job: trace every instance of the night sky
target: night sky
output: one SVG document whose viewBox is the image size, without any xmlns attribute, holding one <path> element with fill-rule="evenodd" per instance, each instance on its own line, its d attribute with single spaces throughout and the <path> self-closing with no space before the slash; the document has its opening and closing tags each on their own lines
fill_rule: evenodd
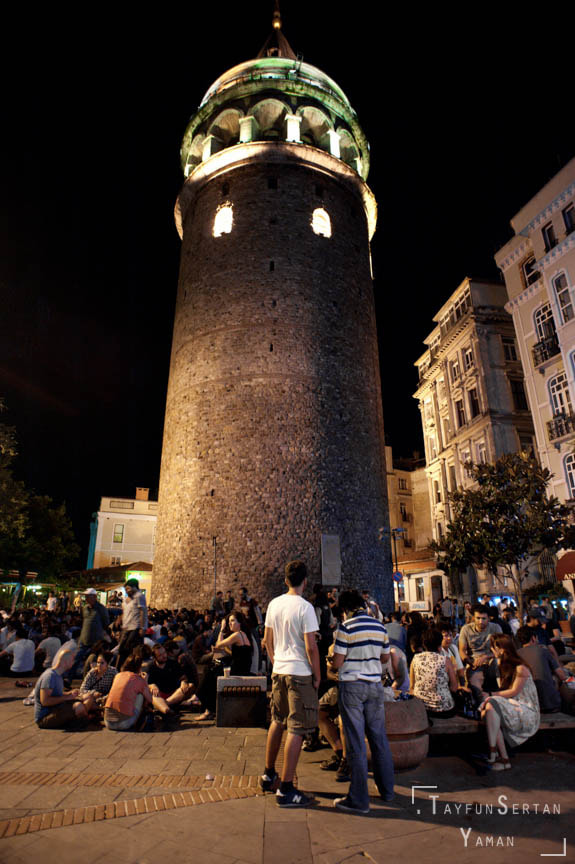
<svg viewBox="0 0 575 864">
<path fill-rule="evenodd" d="M 163 421 L 180 247 L 172 212 L 182 180 L 178 152 L 186 124 L 208 87 L 225 69 L 256 56 L 271 30 L 271 1 L 253 0 L 249 3 L 165 4 L 150 11 L 137 4 L 64 13 L 53 6 L 17 13 L 5 28 L 0 219 L 0 394 L 8 405 L 3 420 L 17 427 L 20 446 L 17 474 L 38 491 L 66 501 L 80 544 L 87 549 L 89 521 L 102 495 L 133 497 L 136 486 L 158 487 Z M 370 10 L 387 9 L 382 3 L 350 4 L 348 17 L 339 17 L 327 4 L 282 0 L 283 29 L 294 50 L 337 81 L 353 104 L 371 145 L 372 167 L 368 181 L 379 202 L 379 222 L 373 245 L 386 433 L 397 457 L 422 448 L 419 413 L 412 397 L 417 381 L 413 363 L 421 353 L 434 314 L 465 276 L 498 278 L 492 254 L 512 236 L 508 220 L 574 153 L 572 99 L 565 99 L 572 77 L 568 47 L 561 48 L 561 33 L 547 41 L 543 22 L 503 21 L 498 7 L 472 6 L 455 16 L 408 7 L 375 20 Z"/>
</svg>

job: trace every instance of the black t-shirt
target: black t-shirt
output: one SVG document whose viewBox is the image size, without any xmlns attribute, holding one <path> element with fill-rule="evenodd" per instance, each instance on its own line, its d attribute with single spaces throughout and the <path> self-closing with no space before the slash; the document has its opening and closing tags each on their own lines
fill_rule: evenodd
<svg viewBox="0 0 575 864">
<path fill-rule="evenodd" d="M 166 663 L 162 669 L 154 662 L 150 668 L 148 674 L 148 684 L 155 684 L 162 693 L 170 694 L 177 690 L 180 685 L 183 673 L 178 663 L 171 659 L 167 659 Z"/>
</svg>

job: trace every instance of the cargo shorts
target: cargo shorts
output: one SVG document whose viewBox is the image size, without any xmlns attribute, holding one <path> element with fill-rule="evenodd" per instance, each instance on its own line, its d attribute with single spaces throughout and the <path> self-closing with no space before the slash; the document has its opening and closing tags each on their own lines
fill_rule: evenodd
<svg viewBox="0 0 575 864">
<path fill-rule="evenodd" d="M 304 736 L 313 732 L 318 727 L 318 700 L 317 691 L 312 682 L 312 676 L 305 676 L 272 674 L 271 721 L 287 726 L 288 733 Z"/>
</svg>

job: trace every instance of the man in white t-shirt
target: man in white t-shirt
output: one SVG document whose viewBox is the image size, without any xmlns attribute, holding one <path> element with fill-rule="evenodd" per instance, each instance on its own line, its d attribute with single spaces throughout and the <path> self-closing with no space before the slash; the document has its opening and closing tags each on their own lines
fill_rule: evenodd
<svg viewBox="0 0 575 864">
<path fill-rule="evenodd" d="M 289 808 L 310 806 L 315 800 L 294 788 L 293 781 L 304 736 L 315 730 L 318 724 L 318 703 L 317 692 L 320 681 L 320 667 L 317 640 L 318 622 L 313 606 L 303 598 L 307 577 L 307 569 L 303 561 L 291 561 L 285 567 L 285 580 L 289 592 L 271 600 L 266 614 L 264 644 L 272 665 L 272 719 L 267 738 L 265 772 L 260 779 L 260 786 L 265 791 L 272 791 L 278 780 L 275 765 L 285 727 L 287 731 L 281 780 L 276 799 L 279 807 Z"/>
<path fill-rule="evenodd" d="M 0 653 L 0 657 L 3 661 L 4 669 L 11 660 L 11 665 L 7 674 L 12 676 L 33 674 L 35 662 L 35 645 L 33 641 L 27 638 L 26 631 L 21 625 L 17 625 L 15 632 L 15 640 L 6 646 L 6 648 Z"/>
</svg>

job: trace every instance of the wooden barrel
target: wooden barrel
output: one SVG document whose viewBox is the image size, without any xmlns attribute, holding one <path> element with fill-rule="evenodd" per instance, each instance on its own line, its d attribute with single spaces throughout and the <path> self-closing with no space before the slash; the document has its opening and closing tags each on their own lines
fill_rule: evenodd
<svg viewBox="0 0 575 864">
<path fill-rule="evenodd" d="M 401 700 L 385 703 L 386 731 L 393 757 L 394 769 L 398 771 L 410 770 L 418 766 L 427 757 L 429 745 L 429 723 L 424 703 L 416 697 L 406 700 Z"/>
</svg>

